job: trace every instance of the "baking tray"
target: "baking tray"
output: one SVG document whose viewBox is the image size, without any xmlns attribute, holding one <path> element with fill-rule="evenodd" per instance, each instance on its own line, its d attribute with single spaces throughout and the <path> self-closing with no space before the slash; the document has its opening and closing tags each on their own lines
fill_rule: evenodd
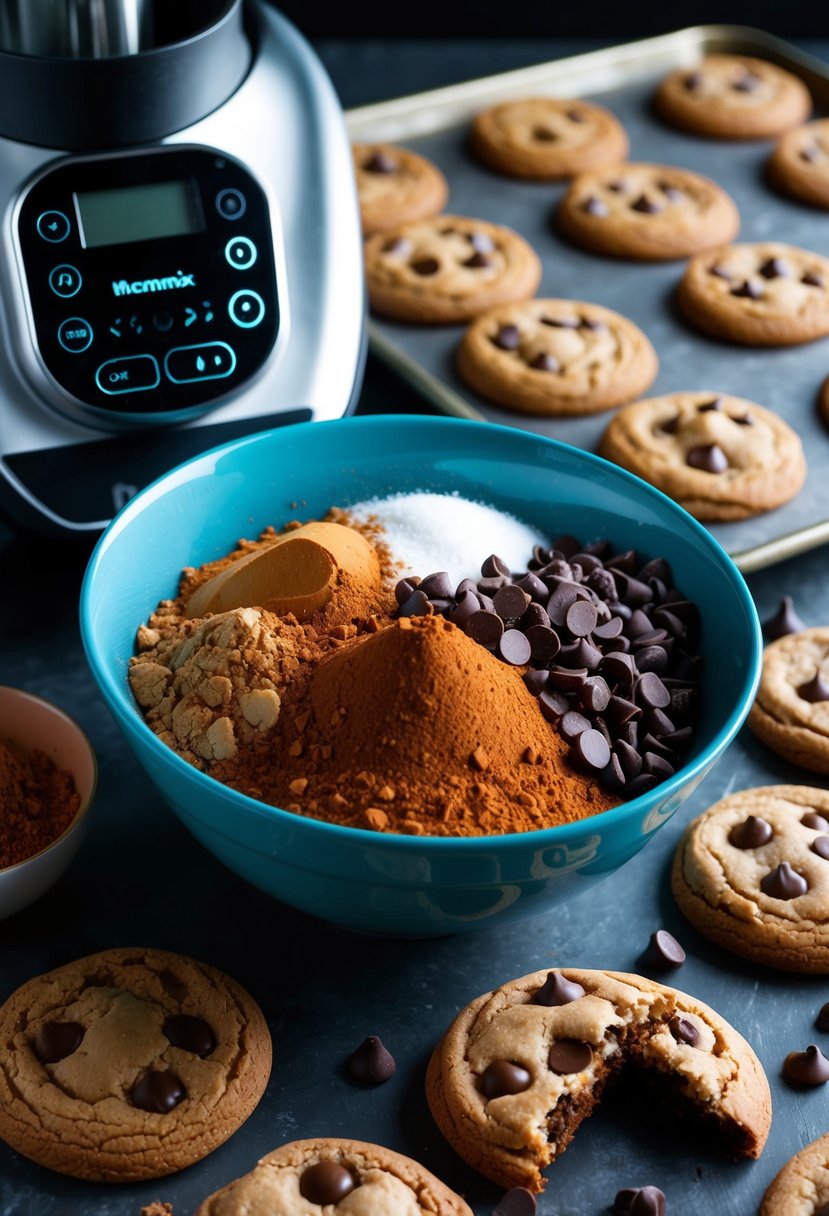
<svg viewBox="0 0 829 1216">
<path fill-rule="evenodd" d="M 686 264 L 625 262 L 597 256 L 568 244 L 554 229 L 550 219 L 567 183 L 533 183 L 504 178 L 478 164 L 467 150 L 468 122 L 481 108 L 506 99 L 540 95 L 583 97 L 599 101 L 619 116 L 631 140 L 630 159 L 680 165 L 715 178 L 736 201 L 743 221 L 739 241 L 779 240 L 829 255 L 829 214 L 783 199 L 764 184 L 763 171 L 771 141 L 711 141 L 676 131 L 657 120 L 649 105 L 653 89 L 664 73 L 717 51 L 750 54 L 771 60 L 801 76 L 813 92 L 816 112 L 829 112 L 829 67 L 791 45 L 755 29 L 726 25 L 705 25 L 634 43 L 546 63 L 348 111 L 347 122 L 351 140 L 402 142 L 432 159 L 446 174 L 451 189 L 446 211 L 504 223 L 526 236 L 543 261 L 543 279 L 537 295 L 587 300 L 608 306 L 631 318 L 648 334 L 661 359 L 660 375 L 646 396 L 693 389 L 733 393 L 774 409 L 801 435 L 809 467 L 807 483 L 792 503 L 744 522 L 712 525 L 710 529 L 746 574 L 829 542 L 829 435 L 816 410 L 816 394 L 829 369 L 829 339 L 786 349 L 744 348 L 707 338 L 686 325 L 674 305 L 674 292 Z M 415 326 L 374 318 L 369 322 L 370 349 L 442 410 L 453 415 L 516 426 L 594 451 L 611 414 L 549 420 L 511 412 L 487 402 L 462 382 L 454 370 L 454 358 L 462 327 Z"/>
</svg>

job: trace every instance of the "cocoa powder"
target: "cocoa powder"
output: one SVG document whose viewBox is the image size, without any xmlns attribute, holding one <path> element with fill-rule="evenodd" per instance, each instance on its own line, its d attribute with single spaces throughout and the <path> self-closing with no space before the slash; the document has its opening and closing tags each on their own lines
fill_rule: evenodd
<svg viewBox="0 0 829 1216">
<path fill-rule="evenodd" d="M 13 742 L 0 740 L 0 870 L 19 863 L 40 852 L 62 835 L 76 815 L 80 805 L 80 799 L 71 774 L 58 768 L 47 754 L 39 750 L 25 751 Z"/>
</svg>

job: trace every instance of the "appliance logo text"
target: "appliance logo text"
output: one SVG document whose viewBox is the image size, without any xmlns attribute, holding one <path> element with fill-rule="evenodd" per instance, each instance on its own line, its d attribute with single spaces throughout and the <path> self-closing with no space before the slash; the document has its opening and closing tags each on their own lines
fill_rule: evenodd
<svg viewBox="0 0 829 1216">
<path fill-rule="evenodd" d="M 113 292 L 116 297 L 165 291 L 196 286 L 195 275 L 177 271 L 174 276 L 130 281 L 123 279 L 112 281 Z"/>
</svg>

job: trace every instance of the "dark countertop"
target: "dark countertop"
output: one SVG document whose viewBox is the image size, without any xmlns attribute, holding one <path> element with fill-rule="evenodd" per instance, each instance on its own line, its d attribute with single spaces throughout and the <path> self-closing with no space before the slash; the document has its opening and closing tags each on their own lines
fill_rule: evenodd
<svg viewBox="0 0 829 1216">
<path fill-rule="evenodd" d="M 157 1198 L 174 1202 L 176 1216 L 189 1216 L 204 1196 L 251 1167 L 262 1154 L 290 1139 L 325 1134 L 380 1141 L 420 1160 L 466 1197 L 478 1216 L 490 1214 L 500 1194 L 452 1154 L 431 1122 L 423 1094 L 423 1071 L 429 1051 L 458 1008 L 497 983 L 550 964 L 633 970 L 651 931 L 660 925 L 677 934 L 689 958 L 670 980 L 715 1007 L 749 1038 L 767 1069 L 773 1092 L 774 1122 L 768 1147 L 759 1163 L 727 1163 L 691 1133 L 652 1111 L 629 1118 L 624 1098 L 593 1117 L 555 1168 L 538 1210 L 545 1216 L 588 1216 L 605 1211 L 619 1187 L 654 1183 L 667 1192 L 669 1216 L 755 1212 L 764 1189 L 785 1159 L 829 1127 L 824 1089 L 794 1093 L 779 1078 L 784 1054 L 825 1038 L 813 1029 L 814 1015 L 829 995 L 825 978 L 798 978 L 751 966 L 713 947 L 683 920 L 669 894 L 667 875 L 672 852 L 687 820 L 733 788 L 782 782 L 826 785 L 775 757 L 744 731 L 681 812 L 617 875 L 570 905 L 515 926 L 435 941 L 387 941 L 334 929 L 279 904 L 243 883 L 206 853 L 167 810 L 122 742 L 85 665 L 77 627 L 77 598 L 86 554 L 50 543 L 47 558 L 0 525 L 2 613 L 0 680 L 54 700 L 74 715 L 95 743 L 101 779 L 87 838 L 66 876 L 38 904 L 0 925 L 0 1001 L 31 975 L 112 945 L 152 945 L 194 955 L 228 971 L 254 994 L 268 1017 L 274 1043 L 274 1070 L 266 1095 L 244 1129 L 201 1163 L 169 1179 L 122 1187 L 78 1183 L 34 1166 L 0 1143 L 0 1216 L 137 1216 L 141 1205 Z M 322 43 L 319 48 L 345 103 L 349 105 L 572 53 L 572 43 L 463 43 L 459 44 Z M 782 592 L 790 590 L 807 625 L 826 623 L 829 566 L 823 549 L 748 579 L 762 619 L 772 613 Z M 355 1088 L 338 1071 L 345 1056 L 371 1032 L 381 1035 L 399 1062 L 393 1081 L 374 1091 Z M 419 408 L 416 396 L 371 360 L 360 410 Z M 829 42 L 808 46 L 829 58 Z"/>
</svg>

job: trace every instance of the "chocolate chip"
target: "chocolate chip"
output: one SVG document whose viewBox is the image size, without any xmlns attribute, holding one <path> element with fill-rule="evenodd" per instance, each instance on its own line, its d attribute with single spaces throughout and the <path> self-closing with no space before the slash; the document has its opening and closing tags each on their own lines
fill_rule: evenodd
<svg viewBox="0 0 829 1216">
<path fill-rule="evenodd" d="M 649 198 L 643 193 L 635 201 L 630 204 L 631 209 L 644 214 L 659 214 L 662 210 L 662 206 Z"/>
<path fill-rule="evenodd" d="M 557 373 L 562 369 L 557 359 L 545 352 L 542 352 L 537 355 L 529 362 L 529 366 L 533 369 L 551 373 Z"/>
<path fill-rule="evenodd" d="M 665 1216 L 666 1208 L 665 1194 L 658 1188 L 651 1185 L 639 1188 L 625 1188 L 617 1193 L 614 1203 L 614 1212 L 623 1213 L 627 1216 Z"/>
<path fill-rule="evenodd" d="M 713 264 L 708 270 L 708 273 L 729 282 L 732 280 L 732 274 L 723 267 L 717 264 Z"/>
<path fill-rule="evenodd" d="M 731 419 L 736 424 L 742 426 L 754 426 L 755 422 L 754 417 L 748 412 L 745 414 Z"/>
<path fill-rule="evenodd" d="M 789 266 L 783 259 L 776 257 L 772 257 L 765 261 L 759 268 L 759 273 L 765 278 L 770 280 L 779 277 L 790 277 L 791 272 Z"/>
<path fill-rule="evenodd" d="M 672 1035 L 677 1042 L 684 1043 L 692 1047 L 696 1047 L 699 1041 L 700 1035 L 697 1026 L 689 1019 L 678 1014 L 669 1021 L 669 1028 Z"/>
<path fill-rule="evenodd" d="M 501 558 L 494 554 L 490 554 L 484 561 L 481 566 L 481 573 L 484 578 L 499 577 L 510 577 L 510 568 Z"/>
<path fill-rule="evenodd" d="M 540 319 L 542 324 L 552 328 L 577 329 L 581 327 L 581 321 L 576 317 L 549 318 L 545 316 Z"/>
<path fill-rule="evenodd" d="M 315 1163 L 304 1170 L 299 1180 L 299 1189 L 302 1197 L 309 1202 L 323 1206 L 336 1204 L 355 1189 L 359 1184 L 350 1170 L 338 1162 L 325 1160 Z"/>
<path fill-rule="evenodd" d="M 623 629 L 623 623 L 621 619 L 617 617 L 611 617 L 608 621 L 596 626 L 593 630 L 593 637 L 602 641 L 611 640 L 619 636 Z"/>
<path fill-rule="evenodd" d="M 426 257 L 410 263 L 411 269 L 417 274 L 421 276 L 429 276 L 436 273 L 440 267 L 438 260 L 432 257 Z"/>
<path fill-rule="evenodd" d="M 823 677 L 819 669 L 817 669 L 812 679 L 801 685 L 797 690 L 799 697 L 811 703 L 817 703 L 829 700 L 829 683 Z"/>
<path fill-rule="evenodd" d="M 808 828 L 824 833 L 829 833 L 829 821 L 825 817 L 814 811 L 810 811 L 802 816 L 800 823 Z"/>
<path fill-rule="evenodd" d="M 781 600 L 777 613 L 763 624 L 764 632 L 769 639 L 775 640 L 789 634 L 799 632 L 807 627 L 794 609 L 793 600 L 790 595 L 784 595 Z"/>
<path fill-rule="evenodd" d="M 636 658 L 637 666 L 641 672 L 653 672 L 660 674 L 666 671 L 668 664 L 668 656 L 664 647 L 655 645 L 641 648 L 637 653 Z"/>
<path fill-rule="evenodd" d="M 660 929 L 652 934 L 647 948 L 640 957 L 641 964 L 651 970 L 678 969 L 684 962 L 687 956 L 680 944 L 668 931 Z"/>
<path fill-rule="evenodd" d="M 716 411 L 722 411 L 724 407 L 724 403 L 722 397 L 717 397 L 705 403 L 698 405 L 698 412 L 702 413 Z"/>
<path fill-rule="evenodd" d="M 531 1003 L 546 1007 L 557 1007 L 571 1003 L 585 995 L 585 990 L 580 984 L 568 980 L 559 972 L 549 971 L 544 985 L 535 992 Z"/>
<path fill-rule="evenodd" d="M 783 1076 L 791 1083 L 798 1086 L 811 1087 L 823 1084 L 829 1079 L 829 1061 L 816 1045 L 812 1044 L 803 1052 L 792 1052 L 786 1056 L 783 1066 Z"/>
<path fill-rule="evenodd" d="M 476 594 L 470 591 L 465 591 L 457 600 L 454 609 L 451 611 L 450 620 L 460 628 L 464 628 L 467 622 L 472 615 L 479 610 L 480 606 L 479 601 Z"/>
<path fill-rule="evenodd" d="M 580 323 L 579 328 L 586 329 L 595 333 L 604 333 L 608 332 L 609 328 L 608 324 L 601 320 L 593 318 L 583 318 Z"/>
<path fill-rule="evenodd" d="M 382 150 L 376 150 L 363 165 L 363 169 L 372 173 L 387 175 L 392 173 L 397 169 L 397 164 L 394 158 L 388 153 Z"/>
<path fill-rule="evenodd" d="M 535 1216 L 537 1209 L 535 1197 L 529 1190 L 521 1187 L 516 1187 L 505 1193 L 493 1212 L 493 1216 Z"/>
<path fill-rule="evenodd" d="M 491 236 L 486 233 L 480 232 L 474 232 L 469 234 L 467 238 L 472 247 L 478 252 L 483 253 L 490 253 L 494 251 L 496 247 L 495 242 Z"/>
<path fill-rule="evenodd" d="M 748 72 L 736 81 L 732 82 L 731 88 L 736 91 L 749 93 L 754 91 L 761 85 L 761 78 L 752 72 Z"/>
<path fill-rule="evenodd" d="M 507 1060 L 496 1060 L 491 1063 L 481 1075 L 479 1083 L 479 1087 L 484 1096 L 489 1100 L 506 1095 L 513 1095 L 526 1091 L 532 1083 L 532 1076 L 528 1071 L 519 1065 Z"/>
<path fill-rule="evenodd" d="M 569 710 L 569 703 L 563 694 L 546 688 L 538 697 L 539 708 L 545 720 L 555 723 Z"/>
<path fill-rule="evenodd" d="M 573 109 L 566 112 L 569 120 L 575 123 L 583 123 L 587 121 L 587 117 L 580 111 Z"/>
<path fill-rule="evenodd" d="M 758 848 L 766 844 L 773 836 L 773 828 L 767 821 L 760 817 L 750 815 L 740 823 L 733 826 L 729 834 L 729 843 L 739 849 L 751 849 Z"/>
<path fill-rule="evenodd" d="M 170 1112 L 187 1096 L 186 1090 L 180 1079 L 170 1072 L 151 1071 L 145 1074 L 131 1090 L 130 1099 L 133 1106 L 144 1111 L 162 1114 Z"/>
<path fill-rule="evenodd" d="M 504 350 L 514 350 L 518 348 L 520 341 L 520 334 L 517 326 L 510 324 L 500 325 L 498 332 L 491 340 L 494 345 Z"/>
<path fill-rule="evenodd" d="M 799 158 L 810 163 L 816 161 L 820 156 L 820 148 L 816 143 L 803 148 L 799 150 Z"/>
<path fill-rule="evenodd" d="M 428 597 L 418 587 L 410 596 L 399 608 L 398 615 L 402 617 L 433 615 L 433 609 Z"/>
<path fill-rule="evenodd" d="M 584 668 L 591 672 L 597 669 L 603 657 L 602 652 L 590 644 L 586 639 L 582 638 L 570 646 L 562 646 L 560 653 L 560 659 L 561 663 L 580 669 Z"/>
<path fill-rule="evenodd" d="M 418 589 L 430 599 L 443 599 L 454 600 L 453 585 L 446 571 L 438 571 L 427 576 L 418 584 Z"/>
<path fill-rule="evenodd" d="M 629 654 L 614 651 L 604 655 L 601 666 L 602 671 L 611 679 L 631 686 L 637 674 L 634 658 Z"/>
<path fill-rule="evenodd" d="M 567 611 L 565 619 L 566 626 L 575 637 L 587 637 L 596 626 L 598 617 L 597 610 L 593 603 L 588 600 L 576 600 Z"/>
<path fill-rule="evenodd" d="M 817 1029 L 823 1033 L 829 1032 L 829 1002 L 826 1002 L 821 1008 L 817 1016 L 815 1023 Z"/>
<path fill-rule="evenodd" d="M 550 1049 L 548 1057 L 548 1065 L 551 1071 L 559 1075 L 567 1075 L 584 1071 L 591 1065 L 593 1057 L 593 1047 L 588 1043 L 572 1039 L 562 1039 L 555 1042 Z"/>
<path fill-rule="evenodd" d="M 351 1077 L 362 1084 L 377 1085 L 384 1083 L 392 1077 L 396 1070 L 396 1063 L 393 1057 L 387 1050 L 379 1037 L 373 1035 L 366 1038 L 363 1042 L 346 1060 L 346 1069 Z"/>
<path fill-rule="evenodd" d="M 685 89 L 692 92 L 698 90 L 701 86 L 703 82 L 703 75 L 699 72 L 692 72 L 683 77 L 683 85 Z"/>
<path fill-rule="evenodd" d="M 590 768 L 599 771 L 604 770 L 610 759 L 610 748 L 605 736 L 596 729 L 592 728 L 579 734 L 575 740 L 574 749 L 579 759 Z"/>
<path fill-rule="evenodd" d="M 54 1064 L 75 1052 L 84 1038 L 85 1030 L 81 1024 L 74 1022 L 46 1022 L 39 1027 L 32 1042 L 33 1049 L 40 1062 Z"/>
<path fill-rule="evenodd" d="M 763 289 L 749 280 L 744 280 L 742 284 L 732 289 L 730 293 L 732 296 L 740 298 L 748 298 L 754 300 L 761 298 L 763 294 Z"/>
<path fill-rule="evenodd" d="M 476 251 L 467 259 L 462 262 L 464 266 L 475 269 L 488 267 L 492 265 L 492 260 L 489 254 L 481 251 Z"/>
<path fill-rule="evenodd" d="M 713 474 L 720 474 L 729 468 L 729 459 L 717 443 L 693 446 L 686 454 L 686 463 L 691 467 Z"/>
<path fill-rule="evenodd" d="M 498 644 L 504 632 L 504 624 L 500 617 L 493 611 L 482 609 L 471 615 L 464 627 L 465 631 L 472 639 L 489 650 L 494 650 Z"/>
<path fill-rule="evenodd" d="M 803 284 L 820 288 L 824 287 L 824 279 L 821 273 L 809 271 L 802 276 L 800 280 Z"/>
<path fill-rule="evenodd" d="M 762 892 L 772 898 L 784 900 L 795 898 L 806 893 L 808 889 L 808 883 L 806 879 L 791 867 L 789 863 L 784 861 L 763 877 L 760 883 Z"/>
<path fill-rule="evenodd" d="M 607 189 L 615 193 L 623 193 L 626 188 L 626 182 L 620 178 L 611 182 L 607 183 Z"/>
<path fill-rule="evenodd" d="M 529 572 L 522 578 L 516 581 L 516 585 L 528 594 L 534 602 L 528 608 L 522 619 L 522 625 L 528 627 L 533 624 L 541 624 L 549 626 L 550 622 L 548 614 L 543 606 L 549 597 L 549 590 L 541 579 L 534 572 Z M 534 617 L 530 616 L 531 611 L 540 614 Z"/>
<path fill-rule="evenodd" d="M 635 685 L 634 692 L 636 702 L 645 708 L 652 709 L 665 709 L 671 702 L 671 694 L 657 674 L 648 672 L 640 676 Z"/>
<path fill-rule="evenodd" d="M 497 614 L 504 620 L 517 620 L 523 615 L 530 601 L 529 595 L 515 584 L 511 584 L 500 588 L 493 597 L 493 601 Z"/>
<path fill-rule="evenodd" d="M 497 654 L 507 663 L 514 666 L 522 666 L 528 663 L 531 657 L 531 644 L 526 635 L 517 629 L 508 629 L 501 638 L 497 647 Z"/>
<path fill-rule="evenodd" d="M 216 1038 L 209 1024 L 199 1017 L 178 1013 L 167 1018 L 162 1029 L 169 1042 L 176 1047 L 203 1058 L 211 1054 L 216 1046 Z"/>
<path fill-rule="evenodd" d="M 387 253 L 393 253 L 401 255 L 407 255 L 413 250 L 412 242 L 403 236 L 398 236 L 389 239 L 383 246 L 383 251 Z"/>
<path fill-rule="evenodd" d="M 684 192 L 675 186 L 668 183 L 659 183 L 659 188 L 665 196 L 670 202 L 677 203 L 684 201 L 686 196 Z"/>
<path fill-rule="evenodd" d="M 561 643 L 557 633 L 550 627 L 539 624 L 527 627 L 524 632 L 530 644 L 532 659 L 538 662 L 547 662 L 556 656 L 560 651 Z"/>
<path fill-rule="evenodd" d="M 557 133 L 549 128 L 545 127 L 535 127 L 532 132 L 533 138 L 540 142 L 553 142 L 557 141 L 559 137 Z"/>
<path fill-rule="evenodd" d="M 595 196 L 589 196 L 583 204 L 583 210 L 590 215 L 602 217 L 609 215 L 609 208 L 604 201 Z"/>
<path fill-rule="evenodd" d="M 603 713 L 608 707 L 611 697 L 610 689 L 604 679 L 600 676 L 586 678 L 579 691 L 579 699 L 582 707 L 593 713 Z"/>
</svg>

